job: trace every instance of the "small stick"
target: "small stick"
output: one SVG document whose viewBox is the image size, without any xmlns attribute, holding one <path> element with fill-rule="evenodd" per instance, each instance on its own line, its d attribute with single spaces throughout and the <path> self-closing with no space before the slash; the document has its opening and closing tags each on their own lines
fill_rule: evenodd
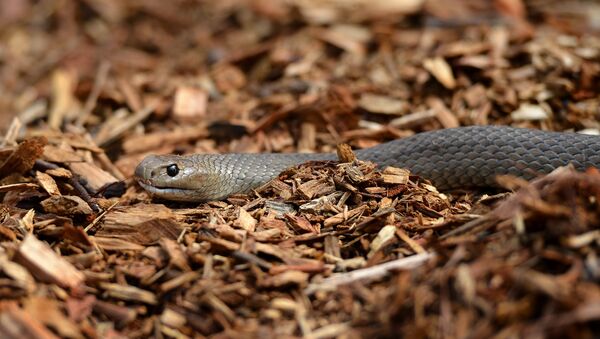
<svg viewBox="0 0 600 339">
<path fill-rule="evenodd" d="M 104 85 L 107 79 L 110 68 L 110 64 L 104 61 L 100 65 L 97 72 L 95 81 L 92 89 L 76 122 L 76 126 L 82 127 L 96 105 L 97 100 Z"/>
<path fill-rule="evenodd" d="M 381 278 L 393 270 L 408 270 L 416 268 L 435 256 L 434 253 L 426 252 L 398 259 L 378 265 L 345 273 L 335 274 L 319 283 L 315 283 L 311 284 L 305 289 L 305 293 L 310 295 L 320 290 L 333 290 L 339 286 L 350 284 L 357 281 L 366 280 L 372 281 Z"/>
</svg>

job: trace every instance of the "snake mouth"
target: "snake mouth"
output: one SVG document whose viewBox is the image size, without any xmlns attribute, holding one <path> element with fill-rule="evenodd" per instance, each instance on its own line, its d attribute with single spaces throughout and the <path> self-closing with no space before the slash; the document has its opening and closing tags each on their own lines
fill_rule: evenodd
<svg viewBox="0 0 600 339">
<path fill-rule="evenodd" d="M 140 178 L 138 178 L 138 184 L 145 190 L 153 195 L 157 197 L 163 198 L 171 200 L 188 201 L 187 196 L 191 195 L 194 190 L 190 189 L 179 188 L 173 187 L 158 187 L 153 185 L 149 183 L 149 180 Z"/>
<path fill-rule="evenodd" d="M 134 178 L 142 188 L 151 193 L 160 197 L 170 196 L 174 194 L 185 194 L 188 192 L 193 191 L 192 189 L 182 188 L 173 186 L 159 185 L 151 179 L 151 175 L 141 164 L 136 167 L 134 174 Z"/>
</svg>

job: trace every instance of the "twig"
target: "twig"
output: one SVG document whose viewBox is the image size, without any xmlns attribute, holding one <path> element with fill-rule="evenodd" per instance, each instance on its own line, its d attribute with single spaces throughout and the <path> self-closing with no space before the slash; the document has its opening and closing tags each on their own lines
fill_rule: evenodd
<svg viewBox="0 0 600 339">
<path fill-rule="evenodd" d="M 111 126 L 110 130 L 105 133 L 101 134 L 97 134 L 94 139 L 97 145 L 102 146 L 108 144 L 116 139 L 124 133 L 132 128 L 139 123 L 146 119 L 154 111 L 156 104 L 151 104 L 139 111 L 135 112 L 131 115 L 120 120 L 118 125 Z"/>
<path fill-rule="evenodd" d="M 100 65 L 98 69 L 93 87 L 76 122 L 76 126 L 82 127 L 94 108 L 96 104 L 101 91 L 107 79 L 110 68 L 110 63 L 103 61 Z"/>
<path fill-rule="evenodd" d="M 267 261 L 260 258 L 253 254 L 246 252 L 238 251 L 234 251 L 233 253 L 233 257 L 237 258 L 237 259 L 252 263 L 263 269 L 270 270 L 273 265 Z"/>
<path fill-rule="evenodd" d="M 480 225 L 486 223 L 484 222 L 491 221 L 491 219 L 490 218 L 486 216 L 482 216 L 482 217 L 472 220 L 451 231 L 450 231 L 439 237 L 439 240 L 443 240 L 445 239 L 467 231 Z"/>
<path fill-rule="evenodd" d="M 84 228 L 84 232 L 87 233 L 93 227 L 113 208 L 120 202 L 118 201 L 116 201 L 93 220 L 89 225 Z"/>
<path fill-rule="evenodd" d="M 98 204 L 92 201 L 92 199 L 89 193 L 85 187 L 80 183 L 78 175 L 73 175 L 72 177 L 68 179 L 68 181 L 74 188 L 78 193 L 81 198 L 91 207 L 93 211 L 97 213 L 101 210 Z"/>
<path fill-rule="evenodd" d="M 339 286 L 349 284 L 357 281 L 368 280 L 370 281 L 379 279 L 393 270 L 408 270 L 416 268 L 435 256 L 434 253 L 427 252 L 407 257 L 398 259 L 378 265 L 345 273 L 334 275 L 322 281 L 321 283 L 311 284 L 305 289 L 305 293 L 310 295 L 320 290 L 333 290 Z"/>
<path fill-rule="evenodd" d="M 19 118 L 15 117 L 11 122 L 7 132 L 6 133 L 4 138 L 0 144 L 1 148 L 2 147 L 9 145 L 16 145 L 17 143 L 17 139 L 19 132 L 22 128 L 22 124 Z"/>
</svg>

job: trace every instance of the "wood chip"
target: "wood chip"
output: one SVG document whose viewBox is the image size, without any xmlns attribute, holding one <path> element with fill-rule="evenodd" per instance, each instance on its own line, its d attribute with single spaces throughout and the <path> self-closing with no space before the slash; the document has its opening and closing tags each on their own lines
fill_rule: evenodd
<svg viewBox="0 0 600 339">
<path fill-rule="evenodd" d="M 325 227 L 329 227 L 337 225 L 343 223 L 347 222 L 354 217 L 355 217 L 361 214 L 366 208 L 366 206 L 361 206 L 349 211 L 346 213 L 339 213 L 333 216 L 326 219 L 325 218 L 324 225 Z"/>
<path fill-rule="evenodd" d="M 58 69 L 53 73 L 52 80 L 52 91 L 53 103 L 48 118 L 48 123 L 51 128 L 58 130 L 65 119 L 65 118 L 71 111 L 75 102 L 73 95 L 76 81 L 74 72 L 70 72 L 64 69 Z"/>
<path fill-rule="evenodd" d="M 99 284 L 101 288 L 104 289 L 107 295 L 118 300 L 122 300 L 138 302 L 144 303 L 148 304 L 153 305 L 157 303 L 157 298 L 155 294 L 151 292 L 129 285 L 106 283 L 103 282 Z"/>
<path fill-rule="evenodd" d="M 384 169 L 382 173 L 382 177 L 384 182 L 390 184 L 407 184 L 409 180 L 410 173 L 408 170 L 389 166 Z"/>
<path fill-rule="evenodd" d="M 360 107 L 370 112 L 375 113 L 395 115 L 400 115 L 406 112 L 407 106 L 404 101 L 384 96 L 366 93 L 362 95 L 358 103 Z"/>
<path fill-rule="evenodd" d="M 436 113 L 437 118 L 444 128 L 452 128 L 459 127 L 460 124 L 457 118 L 453 113 L 448 110 L 446 106 L 440 99 L 436 98 L 429 98 L 427 101 L 428 103 Z"/>
<path fill-rule="evenodd" d="M 11 173 L 23 173 L 31 169 L 38 158 L 42 155 L 44 148 L 47 143 L 47 139 L 43 138 L 33 138 L 23 141 L 18 147 L 0 166 L 0 179 Z"/>
<path fill-rule="evenodd" d="M 73 176 L 72 172 L 64 168 L 57 168 L 55 169 L 47 169 L 45 173 L 53 177 L 68 179 L 73 177 Z"/>
<path fill-rule="evenodd" d="M 188 259 L 186 255 L 181 248 L 181 246 L 175 241 L 171 239 L 165 238 L 160 238 L 159 243 L 163 249 L 169 257 L 169 261 L 171 265 L 180 269 L 184 271 L 188 271 L 191 269 L 188 263 Z"/>
<path fill-rule="evenodd" d="M 353 152 L 350 146 L 346 144 L 338 144 L 337 147 L 337 154 L 339 162 L 344 163 L 348 163 L 352 162 L 356 160 L 356 156 Z"/>
<path fill-rule="evenodd" d="M 206 114 L 208 99 L 208 93 L 201 89 L 188 86 L 182 86 L 177 88 L 175 94 L 173 112 L 175 118 L 184 121 L 196 121 Z"/>
<path fill-rule="evenodd" d="M 81 178 L 85 180 L 86 186 L 93 193 L 91 194 L 96 194 L 102 190 L 112 185 L 120 184 L 119 180 L 109 173 L 100 168 L 94 164 L 86 162 L 78 162 L 69 164 L 69 169 L 75 174 Z M 116 190 L 124 190 L 123 188 Z"/>
<path fill-rule="evenodd" d="M 58 255 L 45 243 L 40 241 L 34 235 L 27 235 L 23 241 L 15 254 L 14 261 L 20 264 L 29 270 L 35 278 L 43 281 L 57 284 L 62 287 L 73 289 L 80 289 L 84 281 L 84 275 L 68 262 Z"/>
<path fill-rule="evenodd" d="M 84 338 L 84 336 L 77 324 L 66 316 L 55 300 L 42 297 L 31 297 L 26 299 L 23 306 L 26 312 L 27 312 L 35 318 L 45 324 L 45 325 L 54 329 L 63 337 L 72 338 Z"/>
<path fill-rule="evenodd" d="M 36 178 L 41 187 L 50 195 L 61 195 L 61 194 L 56 183 L 53 178 L 49 175 L 45 173 L 37 171 L 36 172 Z"/>
<path fill-rule="evenodd" d="M 78 215 L 88 215 L 93 213 L 93 210 L 91 208 L 84 200 L 77 196 L 65 195 L 54 195 L 42 201 L 41 204 L 45 212 L 49 213 L 53 213 L 59 215 L 69 216 Z"/>
<path fill-rule="evenodd" d="M 256 228 L 257 220 L 252 217 L 249 213 L 242 208 L 240 208 L 238 213 L 238 217 L 236 221 L 235 221 L 233 225 L 237 227 L 241 228 L 251 233 L 254 232 L 255 228 Z"/>
<path fill-rule="evenodd" d="M 551 117 L 543 108 L 539 107 L 541 106 L 526 104 L 522 104 L 519 108 L 511 113 L 511 118 L 518 121 L 525 120 L 545 120 Z"/>
<path fill-rule="evenodd" d="M 53 339 L 58 337 L 54 334 L 32 315 L 20 308 L 18 306 L 15 302 L 9 302 L 2 305 L 3 310 L 0 314 L 0 335 L 4 338 L 23 338 L 32 339 L 36 338 L 43 339 Z"/>
<path fill-rule="evenodd" d="M 377 234 L 377 235 L 370 245 L 370 251 L 367 256 L 372 257 L 376 252 L 381 250 L 383 246 L 387 245 L 391 240 L 395 238 L 396 227 L 392 225 L 385 225 Z"/>
<path fill-rule="evenodd" d="M 285 218 L 290 224 L 292 228 L 298 232 L 302 233 L 304 232 L 308 232 L 316 234 L 320 233 L 319 225 L 312 225 L 309 221 L 302 217 L 295 216 L 290 214 L 285 214 Z"/>
<path fill-rule="evenodd" d="M 175 145 L 182 144 L 188 141 L 195 140 L 206 137 L 208 133 L 206 129 L 201 126 L 196 125 L 191 127 L 183 126 L 172 131 L 163 131 L 152 133 L 148 133 L 128 137 L 123 143 L 123 149 L 128 153 L 137 153 L 152 150 L 165 145 Z"/>
<path fill-rule="evenodd" d="M 297 189 L 298 194 L 305 199 L 311 199 L 317 195 L 325 195 L 331 193 L 335 190 L 335 186 L 330 180 L 326 179 L 319 179 L 317 180 L 311 180 L 304 183 L 300 185 Z"/>
<path fill-rule="evenodd" d="M 442 85 L 448 89 L 454 89 L 456 86 L 456 82 L 451 68 L 448 64 L 442 57 L 436 57 L 432 58 L 425 59 L 423 63 L 423 67 L 433 75 Z"/>
</svg>

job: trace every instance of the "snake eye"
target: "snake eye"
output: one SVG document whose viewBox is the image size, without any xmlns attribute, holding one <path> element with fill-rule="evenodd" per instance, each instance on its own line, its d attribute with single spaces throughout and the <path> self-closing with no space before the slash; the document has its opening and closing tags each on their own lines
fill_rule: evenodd
<svg viewBox="0 0 600 339">
<path fill-rule="evenodd" d="M 176 164 L 172 164 L 168 166 L 166 172 L 167 170 L 167 174 L 171 177 L 175 177 L 179 172 L 179 169 L 177 165 Z"/>
</svg>

